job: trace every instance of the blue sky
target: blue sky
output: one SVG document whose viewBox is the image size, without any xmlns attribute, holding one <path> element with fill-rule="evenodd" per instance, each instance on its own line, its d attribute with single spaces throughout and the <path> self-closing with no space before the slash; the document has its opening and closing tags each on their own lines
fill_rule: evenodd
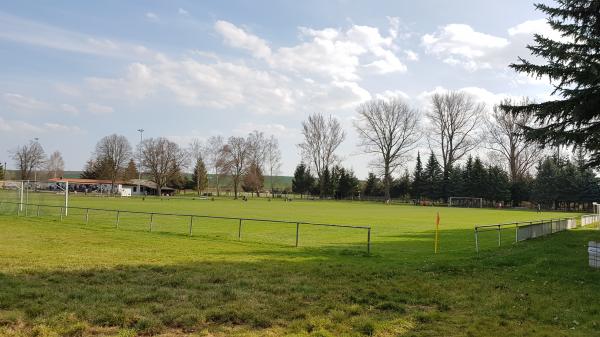
<svg viewBox="0 0 600 337">
<path fill-rule="evenodd" d="M 333 1 L 54 1 L 0 1 L 0 160 L 13 167 L 8 151 L 37 136 L 47 152 L 62 151 L 67 169 L 80 170 L 100 137 L 113 133 L 124 134 L 135 145 L 139 138 L 136 129 L 145 128 L 145 137 L 165 136 L 184 146 L 194 138 L 204 139 L 212 135 L 239 136 L 256 129 L 279 138 L 283 154 L 282 174 L 291 174 L 300 157 L 296 144 L 301 141 L 300 124 L 309 113 L 318 111 L 334 115 L 341 120 L 347 131 L 347 138 L 339 150 L 344 165 L 353 169 L 361 179 L 368 173 L 370 157 L 359 153 L 352 125 L 357 105 L 371 98 L 399 96 L 423 112 L 428 108 L 427 97 L 437 90 L 463 90 L 490 106 L 503 98 L 526 95 L 538 100 L 548 99 L 550 91 L 547 81 L 527 78 L 515 73 L 506 66 L 521 56 L 528 56 L 525 45 L 531 42 L 533 33 L 553 35 L 542 16 L 529 1 L 357 1 Z M 423 140 L 419 150 L 428 151 L 427 142 Z"/>
</svg>

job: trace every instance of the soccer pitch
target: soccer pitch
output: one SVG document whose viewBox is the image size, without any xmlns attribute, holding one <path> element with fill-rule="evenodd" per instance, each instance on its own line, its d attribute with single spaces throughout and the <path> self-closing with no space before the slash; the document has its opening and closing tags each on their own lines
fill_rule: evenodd
<svg viewBox="0 0 600 337">
<path fill-rule="evenodd" d="M 473 225 L 576 216 L 571 213 L 540 213 L 524 210 L 501 210 L 393 205 L 366 202 L 251 200 L 138 199 L 71 196 L 69 213 L 61 222 L 56 211 L 42 211 L 40 218 L 31 206 L 27 215 L 16 216 L 14 205 L 2 204 L 0 259 L 0 335 L 157 335 L 262 336 L 266 335 L 325 336 L 423 336 L 590 335 L 598 330 L 600 305 L 593 294 L 600 292 L 600 274 L 587 268 L 586 241 L 600 238 L 599 231 L 583 228 L 513 245 L 514 232 L 502 232 L 503 245 L 498 249 L 495 231 L 480 239 L 484 249 L 478 256 L 474 250 Z M 117 209 L 146 212 L 188 214 L 345 224 L 371 227 L 371 255 L 365 254 L 366 237 L 363 230 L 301 227 L 299 247 L 294 247 L 295 225 L 245 222 L 240 242 L 237 221 L 194 218 L 193 237 L 188 237 L 188 219 L 175 217 L 154 218 L 153 230 L 150 234 L 146 216 L 123 217 L 117 229 L 113 213 L 90 212 L 85 222 L 85 208 Z M 31 195 L 30 203 L 61 205 L 60 195 Z M 436 212 L 440 213 L 440 254 L 433 254 Z"/>
</svg>

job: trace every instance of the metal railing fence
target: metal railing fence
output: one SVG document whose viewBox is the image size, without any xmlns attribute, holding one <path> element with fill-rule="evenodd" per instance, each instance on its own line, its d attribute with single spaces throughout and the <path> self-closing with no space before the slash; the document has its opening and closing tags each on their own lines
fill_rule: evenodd
<svg viewBox="0 0 600 337">
<path fill-rule="evenodd" d="M 474 227 L 475 241 L 475 246 L 476 252 L 479 252 L 481 244 L 480 239 L 480 234 L 487 232 L 497 232 L 497 245 L 499 248 L 502 244 L 502 231 L 514 231 L 514 236 L 510 241 L 514 243 L 548 235 L 558 232 L 577 227 L 577 222 L 575 218 L 561 218 L 559 219 L 552 219 L 531 221 L 515 222 L 498 224 L 484 225 L 478 225 Z"/>
<path fill-rule="evenodd" d="M 139 223 L 139 219 L 145 221 L 146 230 L 150 232 L 156 231 L 157 219 L 170 221 L 170 224 L 162 223 L 167 229 L 182 234 L 181 227 L 184 220 L 186 224 L 186 235 L 193 236 L 196 219 L 219 220 L 223 226 L 223 221 L 234 221 L 235 227 L 234 233 L 227 229 L 223 232 L 217 232 L 223 236 L 234 234 L 237 240 L 242 240 L 243 231 L 245 223 L 282 224 L 290 224 L 295 231 L 292 244 L 296 247 L 300 246 L 301 232 L 302 227 L 318 228 L 322 228 L 365 231 L 366 253 L 371 254 L 371 226 L 362 226 L 343 224 L 334 224 L 303 221 L 297 221 L 242 217 L 217 216 L 194 214 L 186 214 L 138 211 L 69 206 L 69 219 L 80 215 L 84 224 L 89 224 L 92 216 L 111 223 L 114 228 L 119 228 L 125 218 L 129 217 L 130 224 L 133 220 L 137 221 L 137 228 L 143 228 L 144 223 Z M 58 214 L 54 213 L 53 216 L 58 216 L 61 222 L 67 217 L 65 206 L 4 201 L 0 201 L 0 212 L 4 211 L 2 205 L 13 205 L 17 215 L 42 217 L 49 215 L 44 210 L 51 209 L 58 210 Z M 312 233 L 314 238 L 319 233 Z M 339 233 L 335 233 L 335 237 L 339 237 Z M 264 231 L 270 228 L 263 227 Z M 344 242 L 348 244 L 357 242 Z M 132 221 L 131 216 L 136 216 Z M 231 223 L 226 224 L 231 228 Z M 77 215 L 75 211 L 80 211 Z"/>
</svg>

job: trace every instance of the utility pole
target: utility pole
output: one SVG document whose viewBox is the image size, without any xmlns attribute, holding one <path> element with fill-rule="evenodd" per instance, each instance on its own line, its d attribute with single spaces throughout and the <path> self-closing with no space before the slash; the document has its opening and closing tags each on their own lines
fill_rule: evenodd
<svg viewBox="0 0 600 337">
<path fill-rule="evenodd" d="M 145 130 L 141 128 L 137 130 L 140 134 L 139 156 L 138 163 L 138 185 L 137 189 L 138 195 L 141 195 L 141 174 L 142 164 L 141 166 L 142 154 L 141 156 L 142 150 L 143 133 Z"/>
</svg>

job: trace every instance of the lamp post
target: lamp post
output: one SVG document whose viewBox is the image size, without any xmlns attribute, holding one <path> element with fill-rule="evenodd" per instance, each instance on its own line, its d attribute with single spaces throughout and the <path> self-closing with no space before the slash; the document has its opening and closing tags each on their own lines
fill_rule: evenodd
<svg viewBox="0 0 600 337">
<path fill-rule="evenodd" d="M 145 130 L 141 128 L 137 130 L 140 134 L 139 156 L 138 163 L 138 185 L 137 189 L 138 195 L 141 195 L 141 166 L 142 154 L 141 156 L 142 150 L 143 133 Z"/>
<path fill-rule="evenodd" d="M 37 167 L 34 167 L 34 191 L 38 190 L 37 189 Z M 35 142 L 39 144 L 39 139 L 40 138 L 36 137 L 34 138 Z"/>
</svg>

